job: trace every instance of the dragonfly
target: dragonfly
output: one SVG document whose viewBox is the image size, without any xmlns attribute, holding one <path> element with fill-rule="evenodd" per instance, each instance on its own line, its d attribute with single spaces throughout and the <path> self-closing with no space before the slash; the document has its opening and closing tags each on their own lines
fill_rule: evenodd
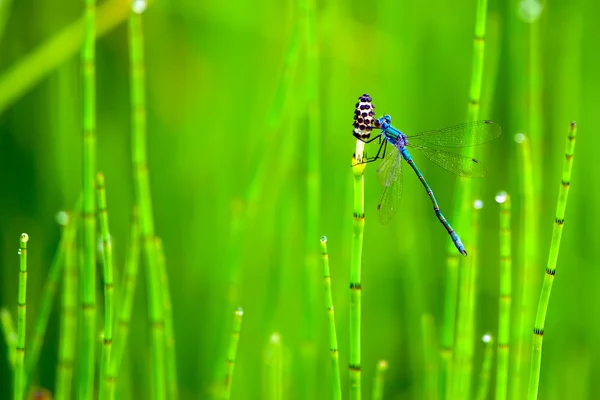
<svg viewBox="0 0 600 400">
<path fill-rule="evenodd" d="M 391 125 L 391 117 L 386 115 L 373 121 L 372 127 L 381 131 L 381 133 L 366 140 L 360 138 L 371 132 L 370 121 L 361 119 L 359 111 L 358 122 L 355 116 L 354 131 L 354 136 L 367 144 L 379 139 L 380 145 L 376 156 L 363 159 L 361 163 L 373 162 L 379 159 L 384 159 L 377 171 L 378 179 L 384 189 L 377 207 L 379 221 L 383 224 L 388 223 L 398 210 L 402 194 L 402 163 L 403 159 L 409 164 L 423 185 L 432 203 L 435 214 L 447 231 L 457 249 L 463 256 L 467 255 L 465 248 L 457 234 L 442 213 L 433 191 L 414 161 L 408 149 L 414 149 L 419 151 L 435 164 L 453 173 L 463 177 L 477 178 L 486 176 L 486 169 L 478 160 L 452 152 L 442 150 L 443 147 L 460 148 L 482 144 L 497 138 L 501 133 L 501 127 L 497 124 L 488 120 L 470 122 L 441 129 L 417 133 L 413 135 L 407 135 Z M 386 154 L 388 143 L 393 147 L 390 152 Z"/>
</svg>

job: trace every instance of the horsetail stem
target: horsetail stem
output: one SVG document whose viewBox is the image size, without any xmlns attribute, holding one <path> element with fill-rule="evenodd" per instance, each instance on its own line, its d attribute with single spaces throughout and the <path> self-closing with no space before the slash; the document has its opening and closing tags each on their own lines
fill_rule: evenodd
<svg viewBox="0 0 600 400">
<path fill-rule="evenodd" d="M 483 361 L 479 378 L 479 383 L 478 388 L 475 399 L 478 400 L 486 400 L 488 397 L 493 356 L 493 337 L 489 334 L 485 334 L 482 338 L 484 345 L 484 350 Z"/>
<path fill-rule="evenodd" d="M 501 192 L 496 196 L 496 200 L 500 205 L 500 257 L 499 264 L 500 268 L 499 309 L 498 334 L 497 357 L 496 392 L 496 400 L 505 400 L 507 397 L 508 381 L 509 359 L 510 328 L 511 308 L 512 297 L 511 288 L 511 271 L 512 267 L 511 244 L 511 199 L 507 192 Z"/>
<path fill-rule="evenodd" d="M 7 348 L 7 353 L 8 363 L 10 367 L 11 371 L 15 372 L 14 371 L 16 359 L 16 352 L 17 334 L 15 330 L 12 316 L 7 308 L 3 307 L 0 310 L 0 324 L 1 324 Z"/>
<path fill-rule="evenodd" d="M 112 246 L 108 218 L 105 183 L 104 175 L 100 171 L 96 176 L 98 210 L 100 227 L 102 242 L 102 249 L 104 273 L 104 335 L 101 359 L 101 373 L 99 399 L 114 398 L 114 391 L 108 389 L 115 386 L 108 382 L 112 379 L 110 375 L 110 369 L 113 334 L 114 306 L 113 260 L 112 253 Z"/>
<path fill-rule="evenodd" d="M 436 341 L 434 319 L 430 314 L 423 314 L 421 318 L 421 325 L 423 337 L 424 375 L 424 398 L 430 400 L 435 400 L 439 398 L 440 393 L 439 382 L 438 359 L 438 355 Z"/>
<path fill-rule="evenodd" d="M 25 368 L 26 384 L 31 383 L 32 375 L 38 363 L 40 352 L 43 344 L 47 326 L 55 296 L 57 284 L 61 275 L 64 261 L 64 255 L 66 224 L 62 224 L 63 213 L 58 213 L 57 220 L 62 226 L 60 242 L 49 269 L 47 277 L 43 287 L 39 305 L 39 309 L 35 323 L 33 339 L 30 342 L 29 350 L 26 355 L 25 364 Z"/>
<path fill-rule="evenodd" d="M 25 388 L 25 370 L 24 366 L 25 344 L 26 322 L 26 300 L 27 278 L 27 243 L 29 239 L 28 234 L 24 233 L 20 235 L 19 250 L 19 270 L 18 299 L 17 304 L 18 308 L 17 317 L 17 332 L 16 353 L 14 377 L 13 396 L 14 400 L 19 400 L 23 399 Z"/>
<path fill-rule="evenodd" d="M 385 360 L 380 360 L 377 364 L 375 376 L 374 381 L 372 399 L 375 400 L 383 400 L 385 377 L 385 373 L 388 368 L 388 362 Z"/>
<path fill-rule="evenodd" d="M 156 237 L 157 263 L 159 268 L 159 272 L 161 277 L 162 295 L 164 309 L 165 327 L 166 366 L 167 380 L 167 389 L 168 399 L 175 400 L 178 398 L 177 371 L 174 332 L 173 327 L 172 308 L 168 277 L 163 246 L 160 238 Z"/>
<path fill-rule="evenodd" d="M 535 204 L 535 195 L 531 144 L 526 135 L 520 133 L 515 136 L 515 141 L 519 144 L 518 149 L 520 160 L 520 167 L 523 172 L 521 182 L 523 194 L 523 211 L 522 215 L 523 237 L 521 260 L 522 266 L 517 278 L 520 301 L 516 308 L 518 312 L 516 326 L 513 331 L 515 336 L 514 357 L 514 367 L 510 369 L 511 394 L 508 398 L 522 398 L 522 379 L 527 380 L 527 360 L 529 359 L 530 349 L 527 345 L 531 334 L 528 322 L 534 318 L 533 309 L 534 284 L 537 268 L 538 226 L 536 219 L 537 211 Z"/>
<path fill-rule="evenodd" d="M 339 358 L 334 309 L 332 296 L 330 270 L 329 267 L 329 259 L 327 249 L 327 237 L 323 236 L 320 241 L 322 253 L 325 293 L 325 301 L 329 324 L 329 338 L 332 376 L 332 399 L 342 400 L 339 364 Z"/>
<path fill-rule="evenodd" d="M 84 34 L 81 52 L 82 93 L 83 111 L 83 150 L 82 154 L 83 168 L 82 186 L 83 196 L 83 227 L 84 261 L 81 276 L 81 304 L 83 319 L 79 355 L 79 384 L 78 399 L 83 400 L 91 400 L 94 394 L 96 328 L 96 302 L 95 298 L 96 278 L 95 272 L 96 264 L 96 209 L 94 177 L 96 170 L 96 102 L 95 69 L 96 0 L 84 0 L 85 9 L 84 14 Z"/>
<path fill-rule="evenodd" d="M 64 243 L 63 250 L 64 256 L 62 297 L 58 359 L 55 390 L 55 396 L 56 400 L 66 400 L 71 398 L 71 391 L 73 371 L 73 364 L 75 360 L 77 325 L 77 273 L 76 250 L 75 235 L 76 237 L 76 222 L 74 216 L 67 214 L 67 221 L 64 230 Z"/>
<path fill-rule="evenodd" d="M 124 273 L 121 286 L 123 289 L 122 300 L 118 312 L 115 336 L 115 345 L 112 354 L 111 365 L 111 376 L 109 390 L 114 390 L 114 386 L 118 377 L 127 342 L 137 284 L 140 253 L 140 232 L 138 207 L 134 205 L 131 219 L 129 243 Z"/>
<path fill-rule="evenodd" d="M 268 400 L 279 400 L 283 399 L 283 352 L 280 333 L 274 332 L 271 336 L 269 341 L 267 359 L 266 390 Z"/>
<path fill-rule="evenodd" d="M 544 325 L 557 263 L 558 254 L 560 246 L 565 218 L 565 211 L 568 198 L 573 162 L 577 129 L 575 122 L 571 122 L 570 129 L 566 140 L 565 159 L 563 165 L 562 177 L 557 204 L 556 213 L 549 254 L 537 311 L 534 327 L 531 366 L 531 371 L 529 379 L 528 399 L 533 400 L 537 399 L 541 366 L 542 345 L 544 332 Z"/>
<path fill-rule="evenodd" d="M 156 257 L 156 250 L 154 238 L 154 225 L 147 158 L 145 72 L 142 21 L 141 13 L 145 10 L 146 2 L 142 0 L 136 0 L 132 5 L 132 10 L 128 21 L 130 68 L 132 143 L 132 161 L 134 173 L 135 199 L 140 211 L 140 226 L 141 240 L 144 251 L 148 295 L 147 299 L 151 333 L 152 352 L 152 391 L 153 399 L 160 400 L 165 398 L 166 377 L 165 373 L 164 318 L 160 281 Z"/>
<path fill-rule="evenodd" d="M 442 386 L 442 391 L 448 397 L 455 378 L 454 364 L 455 338 L 457 319 L 457 314 L 459 275 L 459 265 L 470 262 L 465 260 L 460 260 L 453 243 L 449 243 L 447 248 L 445 300 L 444 309 L 444 319 L 442 336 L 441 357 L 442 361 L 441 366 L 440 382 Z M 487 0 L 477 0 L 476 19 L 473 40 L 472 68 L 467 113 L 467 121 L 474 121 L 479 119 L 485 48 L 485 40 L 487 16 Z M 469 244 L 472 238 L 470 219 L 470 204 L 473 197 L 473 182 L 468 179 L 458 179 L 455 193 L 453 218 L 456 232 L 461 232 L 463 243 Z M 473 150 L 468 150 L 469 155 Z"/>
<path fill-rule="evenodd" d="M 350 271 L 350 333 L 349 331 L 350 345 L 349 378 L 350 394 L 350 400 L 360 400 L 361 396 L 361 271 L 363 240 L 365 220 L 364 207 L 364 174 L 366 163 L 358 163 L 358 153 L 362 157 L 363 142 L 357 139 L 357 145 L 356 152 L 352 160 L 352 167 L 354 178 L 354 223 L 352 249 Z"/>
<path fill-rule="evenodd" d="M 229 344 L 226 362 L 226 371 L 224 383 L 223 399 L 228 400 L 231 395 L 231 391 L 233 375 L 241 329 L 243 312 L 242 308 L 237 308 L 234 313 L 234 318 L 232 332 Z"/>
</svg>

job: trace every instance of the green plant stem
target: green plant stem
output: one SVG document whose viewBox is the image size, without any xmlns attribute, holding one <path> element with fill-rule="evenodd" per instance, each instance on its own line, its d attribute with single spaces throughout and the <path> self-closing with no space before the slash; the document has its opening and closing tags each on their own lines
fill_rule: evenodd
<svg viewBox="0 0 600 400">
<path fill-rule="evenodd" d="M 62 272 L 64 260 L 64 254 L 66 227 L 62 227 L 61 239 L 49 269 L 47 277 L 43 287 L 39 305 L 39 309 L 35 323 L 34 332 L 25 360 L 26 382 L 31 384 L 32 375 L 38 363 L 40 352 L 43 344 L 47 326 L 55 296 L 57 284 Z"/>
<path fill-rule="evenodd" d="M 421 325 L 423 337 L 424 363 L 424 394 L 423 398 L 430 400 L 437 400 L 440 394 L 440 390 L 438 381 L 439 377 L 438 364 L 438 356 L 435 331 L 434 318 L 429 314 L 423 314 L 421 320 Z"/>
<path fill-rule="evenodd" d="M 332 296 L 330 270 L 329 267 L 329 260 L 327 248 L 327 239 L 324 235 L 320 241 L 321 245 L 323 266 L 325 293 L 325 303 L 328 316 L 329 326 L 329 342 L 331 363 L 332 385 L 332 399 L 342 400 L 339 364 L 339 358 L 334 309 Z"/>
<path fill-rule="evenodd" d="M 276 332 L 271 335 L 268 348 L 267 360 L 266 387 L 266 398 L 269 400 L 279 400 L 283 399 L 283 352 L 280 334 Z"/>
<path fill-rule="evenodd" d="M 76 229 L 76 222 L 71 215 L 64 230 L 64 245 L 63 249 L 64 257 L 63 277 L 62 300 L 58 358 L 55 395 L 55 400 L 66 400 L 72 398 L 71 393 L 73 370 L 73 365 L 75 360 L 77 329 L 77 278 L 78 272 L 76 258 L 76 245 L 75 241 Z"/>
<path fill-rule="evenodd" d="M 151 391 L 154 400 L 160 400 L 165 398 L 166 379 L 165 366 L 164 316 L 160 282 L 154 237 L 154 225 L 147 159 L 145 72 L 142 20 L 141 14 L 132 11 L 128 22 L 131 86 L 132 150 L 132 160 L 134 175 L 135 199 L 140 211 L 140 229 L 146 272 L 148 308 L 150 323 L 152 350 L 152 387 Z"/>
<path fill-rule="evenodd" d="M 172 313 L 172 308 L 168 277 L 163 246 L 160 238 L 156 237 L 157 262 L 161 279 L 163 305 L 164 307 L 165 329 L 166 366 L 167 380 L 167 392 L 169 400 L 176 400 L 178 397 L 177 370 L 176 359 L 175 342 Z"/>
<path fill-rule="evenodd" d="M 121 286 L 123 289 L 122 300 L 118 312 L 115 334 L 115 345 L 112 353 L 111 368 L 111 375 L 109 390 L 114 391 L 117 378 L 120 376 L 120 369 L 127 342 L 133 307 L 137 283 L 140 254 L 140 232 L 138 207 L 134 205 L 131 220 L 129 243 L 124 273 Z"/>
<path fill-rule="evenodd" d="M 377 365 L 374 381 L 372 399 L 375 400 L 381 400 L 383 399 L 385 379 L 385 373 L 388 368 L 388 364 L 386 360 L 380 360 Z"/>
<path fill-rule="evenodd" d="M 110 385 L 108 381 L 112 379 L 110 375 L 110 369 L 113 335 L 114 307 L 113 257 L 112 256 L 112 245 L 109 227 L 105 183 L 104 175 L 100 172 L 96 175 L 98 210 L 101 236 L 102 240 L 102 249 L 104 272 L 104 335 L 101 362 L 101 373 L 99 399 L 110 399 L 114 398 L 114 391 L 108 390 Z"/>
<path fill-rule="evenodd" d="M 482 340 L 484 343 L 484 350 L 483 361 L 481 370 L 479 378 L 479 383 L 475 399 L 478 400 L 486 400 L 488 397 L 490 382 L 491 371 L 493 358 L 493 340 L 491 335 L 487 334 L 483 336 Z"/>
<path fill-rule="evenodd" d="M 7 357 L 10 368 L 14 373 L 15 364 L 16 360 L 16 352 L 17 334 L 15 329 L 13 320 L 12 316 L 7 308 L 3 307 L 0 310 L 0 320 L 7 348 Z"/>
<path fill-rule="evenodd" d="M 83 150 L 82 154 L 83 168 L 82 186 L 83 198 L 83 226 L 84 264 L 81 270 L 81 303 L 83 320 L 79 354 L 79 386 L 78 399 L 83 400 L 91 400 L 94 395 L 96 328 L 96 301 L 95 297 L 96 277 L 95 273 L 96 263 L 96 210 L 94 178 L 96 171 L 96 102 L 95 69 L 96 0 L 84 0 L 84 33 L 81 51 L 82 92 L 83 112 Z"/>
<path fill-rule="evenodd" d="M 457 321 L 457 304 L 460 300 L 458 296 L 459 265 L 465 265 L 468 261 L 460 260 L 453 243 L 449 243 L 447 248 L 446 281 L 444 313 L 444 322 L 442 336 L 441 359 L 441 379 L 442 389 L 448 399 L 451 394 L 451 388 L 456 381 L 453 359 L 456 345 L 454 341 Z M 479 119 L 484 62 L 487 9 L 487 0 L 477 0 L 476 21 L 473 40 L 472 68 L 467 115 L 467 121 L 474 121 Z M 462 239 L 466 246 L 471 242 L 472 237 L 470 216 L 471 212 L 471 201 L 476 193 L 473 180 L 458 178 L 457 183 L 454 211 L 455 230 L 460 233 Z M 467 155 L 472 156 L 473 149 L 469 149 Z M 463 275 L 462 269 L 459 275 Z"/>
<path fill-rule="evenodd" d="M 231 391 L 233 375 L 241 329 L 243 311 L 241 308 L 237 308 L 234 313 L 234 318 L 233 327 L 228 350 L 226 362 L 226 373 L 224 381 L 223 399 L 228 400 L 231 395 Z"/>
<path fill-rule="evenodd" d="M 496 389 L 496 400 L 505 400 L 507 397 L 508 381 L 509 359 L 510 328 L 511 308 L 512 297 L 511 288 L 511 273 L 512 267 L 511 244 L 511 203 L 510 196 L 505 192 L 496 197 L 500 204 L 500 257 L 499 264 L 500 268 L 499 307 L 498 337 L 497 358 Z"/>
<path fill-rule="evenodd" d="M 29 239 L 28 234 L 24 233 L 20 237 L 19 252 L 19 274 L 18 295 L 17 332 L 16 355 L 15 364 L 13 394 L 13 400 L 19 400 L 23 399 L 25 389 L 25 370 L 24 366 L 25 344 L 26 322 L 26 300 L 27 278 L 27 243 Z"/>
<path fill-rule="evenodd" d="M 549 254 L 537 311 L 534 327 L 531 366 L 531 370 L 529 380 L 528 399 L 533 400 L 537 399 L 541 366 L 542 345 L 544 332 L 544 326 L 553 282 L 554 278 L 562 234 L 565 219 L 565 212 L 569 191 L 577 131 L 575 122 L 572 122 L 568 133 L 563 166 L 562 177 L 557 204 L 556 213 Z"/>
<path fill-rule="evenodd" d="M 349 333 L 350 343 L 349 377 L 350 395 L 350 400 L 360 400 L 361 396 L 361 270 L 363 241 L 365 221 L 364 204 L 364 179 L 365 163 L 357 163 L 357 159 L 362 159 L 363 142 L 357 140 L 357 151 L 353 157 L 352 162 L 352 169 L 354 177 L 354 223 L 352 249 L 350 271 L 350 331 Z"/>
<path fill-rule="evenodd" d="M 532 294 L 535 288 L 534 279 L 537 272 L 537 258 L 538 248 L 536 215 L 538 211 L 535 206 L 533 167 L 531 144 L 529 138 L 524 135 L 518 147 L 520 162 L 520 168 L 523 172 L 521 182 L 523 193 L 523 205 L 522 224 L 523 228 L 522 265 L 518 275 L 518 295 L 520 300 L 517 305 L 516 310 L 518 310 L 517 323 L 513 331 L 515 340 L 514 355 L 514 367 L 510 369 L 511 379 L 511 393 L 510 398 L 523 398 L 522 381 L 527 381 L 527 360 L 529 360 L 530 348 L 528 347 L 531 333 L 529 323 L 533 318 Z"/>
</svg>

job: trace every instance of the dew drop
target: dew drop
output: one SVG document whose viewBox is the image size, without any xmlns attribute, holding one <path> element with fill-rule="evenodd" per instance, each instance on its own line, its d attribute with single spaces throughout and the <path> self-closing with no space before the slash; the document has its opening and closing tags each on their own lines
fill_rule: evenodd
<svg viewBox="0 0 600 400">
<path fill-rule="evenodd" d="M 480 209 L 483 207 L 483 201 L 478 199 L 476 200 L 475 200 L 473 204 L 474 208 L 479 210 Z"/>
<path fill-rule="evenodd" d="M 272 334 L 270 338 L 270 342 L 273 344 L 279 344 L 280 342 L 280 337 L 279 333 L 276 332 Z"/>
<path fill-rule="evenodd" d="M 241 316 L 243 315 L 243 311 L 242 308 L 238 307 L 235 312 L 237 314 L 235 315 Z"/>
<path fill-rule="evenodd" d="M 507 197 L 507 193 L 504 191 L 500 192 L 495 196 L 495 201 L 500 204 L 504 203 L 506 201 Z"/>
<path fill-rule="evenodd" d="M 132 8 L 133 12 L 138 13 L 136 14 L 141 14 L 146 10 L 147 6 L 147 1 L 145 0 L 133 0 L 132 4 Z"/>
<path fill-rule="evenodd" d="M 322 236 L 320 240 L 322 243 L 326 243 L 327 242 L 327 238 L 324 234 L 324 236 Z"/>
<path fill-rule="evenodd" d="M 488 333 L 483 335 L 482 340 L 484 343 L 488 343 L 490 342 L 492 338 L 490 334 Z"/>
<path fill-rule="evenodd" d="M 20 241 L 25 243 L 28 242 L 29 238 L 28 234 L 26 233 L 22 233 L 20 237 Z"/>
<path fill-rule="evenodd" d="M 541 14 L 543 8 L 541 3 L 537 0 L 522 0 L 519 6 L 519 15 L 525 22 L 529 23 L 533 23 L 538 19 Z"/>
<path fill-rule="evenodd" d="M 64 226 L 65 226 L 68 224 L 69 220 L 69 216 L 67 212 L 63 211 L 59 211 L 56 215 L 56 221 L 59 225 Z"/>
<path fill-rule="evenodd" d="M 524 142 L 526 138 L 526 136 L 522 133 L 517 133 L 514 137 L 515 142 L 520 144 Z"/>
</svg>

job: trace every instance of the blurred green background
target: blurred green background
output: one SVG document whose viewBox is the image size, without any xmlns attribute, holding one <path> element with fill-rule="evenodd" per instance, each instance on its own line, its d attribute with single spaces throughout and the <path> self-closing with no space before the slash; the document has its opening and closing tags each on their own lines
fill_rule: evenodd
<svg viewBox="0 0 600 400">
<path fill-rule="evenodd" d="M 461 123 L 466 120 L 476 8 L 476 0 L 441 1 L 317 2 L 315 10 L 317 99 L 309 101 L 303 5 L 282 1 L 201 2 L 183 0 L 152 2 L 144 14 L 148 115 L 148 154 L 156 231 L 164 241 L 173 307 L 181 399 L 208 398 L 213 390 L 233 315 L 229 303 L 230 271 L 239 267 L 235 305 L 245 309 L 232 392 L 232 398 L 263 398 L 268 341 L 272 333 L 279 331 L 284 349 L 284 398 L 328 398 L 330 381 L 329 349 L 320 262 L 305 261 L 319 254 L 319 236 L 327 234 L 338 332 L 342 386 L 347 395 L 349 272 L 352 231 L 352 113 L 358 95 L 370 93 L 378 114 L 391 113 L 395 126 L 409 133 Z M 475 150 L 489 172 L 479 186 L 484 206 L 481 212 L 476 334 L 496 333 L 498 316 L 498 207 L 493 197 L 505 189 L 513 196 L 513 282 L 523 266 L 523 173 L 513 135 L 531 130 L 531 98 L 539 100 L 541 126 L 533 143 L 539 175 L 538 277 L 534 289 L 537 302 L 550 240 L 567 132 L 570 121 L 578 121 L 579 137 L 562 245 L 546 325 L 540 388 L 541 399 L 594 398 L 599 370 L 598 307 L 599 213 L 594 209 L 600 189 L 594 153 L 600 142 L 595 121 L 600 109 L 599 2 L 579 0 L 545 1 L 539 20 L 529 25 L 519 14 L 519 1 L 489 1 L 481 119 L 492 119 L 503 127 L 502 137 Z M 60 236 L 56 212 L 74 207 L 81 187 L 81 104 L 78 48 L 71 44 L 81 32 L 63 30 L 82 16 L 80 2 L 0 1 L 0 303 L 16 315 L 19 234 L 29 233 L 28 329 L 33 327 L 39 295 Z M 397 399 L 422 398 L 424 369 L 420 320 L 423 313 L 432 313 L 440 333 L 444 296 L 447 235 L 432 213 L 431 206 L 417 178 L 405 167 L 403 207 L 391 224 L 381 227 L 375 216 L 380 191 L 373 164 L 365 172 L 366 222 L 362 268 L 363 394 L 369 399 L 377 360 L 388 359 L 385 398 Z M 97 40 L 97 168 L 105 173 L 117 280 L 122 276 L 133 198 L 130 150 L 129 64 L 126 22 L 128 2 L 101 1 L 112 23 Z M 144 277 L 141 270 L 125 371 L 136 398 L 147 398 L 150 377 Z M 60 317 L 55 304 L 34 384 L 53 390 Z M 455 177 L 414 154 L 451 224 L 453 219 Z M 307 232 L 307 161 L 311 153 L 319 158 L 319 195 L 314 232 Z M 306 347 L 306 324 L 311 317 L 316 321 L 315 364 L 308 379 L 299 362 Z M 10 398 L 12 382 L 4 344 L 0 348 L 0 398 Z M 308 145 L 309 108 L 317 106 L 318 147 Z M 59 33 L 67 38 L 38 58 L 27 58 Z M 98 271 L 99 336 L 102 325 L 101 267 Z M 474 368 L 476 378 L 481 364 L 481 345 L 477 344 Z M 539 70 L 530 70 L 531 54 L 539 54 Z M 297 60 L 289 45 L 298 34 Z M 532 78 L 541 83 L 532 93 L 529 84 Z M 530 41 L 534 29 L 540 41 Z M 520 302 L 513 298 L 513 313 Z"/>
</svg>

